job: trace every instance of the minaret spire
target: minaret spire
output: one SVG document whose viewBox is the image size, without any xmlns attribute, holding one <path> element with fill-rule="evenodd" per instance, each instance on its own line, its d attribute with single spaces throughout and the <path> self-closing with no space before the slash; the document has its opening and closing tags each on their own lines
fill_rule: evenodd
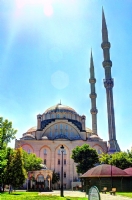
<svg viewBox="0 0 132 200">
<path fill-rule="evenodd" d="M 110 43 L 108 40 L 108 34 L 106 22 L 104 12 L 102 8 L 102 42 L 101 46 L 103 50 L 103 52 L 104 60 L 102 64 L 104 68 L 105 72 L 104 86 L 106 89 L 107 106 L 108 122 L 108 131 L 109 137 L 108 148 L 108 152 L 111 153 L 120 151 L 120 149 L 116 139 L 115 121 L 114 110 L 113 94 L 113 90 L 114 82 L 112 77 L 111 72 L 112 63 L 110 59 L 110 55 L 109 51 L 110 47 Z"/>
<path fill-rule="evenodd" d="M 96 100 L 97 96 L 95 90 L 95 85 L 96 81 L 94 71 L 94 65 L 92 53 L 92 49 L 91 51 L 90 66 L 90 77 L 89 81 L 91 88 L 91 92 L 90 96 L 91 100 L 91 110 L 90 110 L 92 117 L 92 129 L 93 133 L 97 135 L 97 113 L 98 111 L 96 107 Z"/>
<path fill-rule="evenodd" d="M 102 9 L 102 39 L 104 42 L 108 42 L 108 32 L 106 23 L 105 16 L 103 8 Z"/>
</svg>

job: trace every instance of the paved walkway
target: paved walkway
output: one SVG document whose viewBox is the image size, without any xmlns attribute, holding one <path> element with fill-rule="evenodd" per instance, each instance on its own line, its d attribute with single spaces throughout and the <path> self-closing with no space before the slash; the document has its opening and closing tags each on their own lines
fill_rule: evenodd
<svg viewBox="0 0 132 200">
<path fill-rule="evenodd" d="M 105 194 L 101 194 L 101 200 L 132 200 L 132 198 L 125 197 L 117 195 L 113 196 L 115 195 Z M 65 196 L 76 197 L 87 197 L 89 196 L 84 193 L 85 192 L 75 191 L 64 191 L 64 196 L 67 197 Z M 39 195 L 43 195 L 44 194 L 49 195 L 53 195 L 60 196 L 60 192 L 59 190 L 55 190 L 52 192 L 43 192 L 39 193 Z"/>
</svg>

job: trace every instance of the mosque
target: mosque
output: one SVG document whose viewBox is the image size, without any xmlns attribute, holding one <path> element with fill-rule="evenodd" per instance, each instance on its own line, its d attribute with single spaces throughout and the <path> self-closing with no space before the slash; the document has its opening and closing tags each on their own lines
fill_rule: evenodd
<svg viewBox="0 0 132 200">
<path fill-rule="evenodd" d="M 108 142 L 100 138 L 97 131 L 97 115 L 98 111 L 96 107 L 96 96 L 97 98 L 95 87 L 96 80 L 95 78 L 93 57 L 91 51 L 90 66 L 90 80 L 89 78 L 90 87 L 91 111 L 90 109 L 92 120 L 92 129 L 87 128 L 85 123 L 86 119 L 85 115 L 79 115 L 76 110 L 68 106 L 60 104 L 61 102 L 49 108 L 41 114 L 37 114 L 37 126 L 30 128 L 27 132 L 23 134 L 21 140 L 16 140 L 15 144 L 15 148 L 21 147 L 29 153 L 34 153 L 43 160 L 46 169 L 34 172 L 30 172 L 32 173 L 36 181 L 36 187 L 39 187 L 40 182 L 42 187 L 47 187 L 51 188 L 51 182 L 53 170 L 59 174 L 61 170 L 62 156 L 60 147 L 63 145 L 64 149 L 63 156 L 63 187 L 67 189 L 71 188 L 71 183 L 79 181 L 79 175 L 76 171 L 76 165 L 71 158 L 72 151 L 76 146 L 80 146 L 84 144 L 88 144 L 98 152 L 98 154 L 105 153 L 112 153 L 120 151 L 120 149 L 116 139 L 115 121 L 114 114 L 113 91 L 114 82 L 111 73 L 112 61 L 111 63 L 109 50 L 110 48 L 110 43 L 108 39 L 108 34 L 104 11 L 102 11 L 102 42 L 101 46 L 103 50 L 103 54 L 104 60 L 102 64 L 105 72 L 104 86 L 106 90 L 108 125 L 108 135 L 109 139 Z M 56 185 L 56 189 L 60 189 L 60 181 Z"/>
</svg>

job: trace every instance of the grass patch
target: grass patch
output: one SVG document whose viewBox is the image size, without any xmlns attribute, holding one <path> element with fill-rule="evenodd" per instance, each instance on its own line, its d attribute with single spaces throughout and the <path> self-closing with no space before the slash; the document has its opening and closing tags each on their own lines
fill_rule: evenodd
<svg viewBox="0 0 132 200">
<path fill-rule="evenodd" d="M 5 193 L 1 193 L 0 196 L 0 200 L 28 200 L 26 199 L 31 200 L 87 200 L 87 198 L 83 197 L 64 197 L 56 196 L 52 196 L 52 194 L 50 195 L 38 195 L 38 192 L 14 192 L 10 194 L 7 192 L 3 192 Z"/>
<path fill-rule="evenodd" d="M 119 195 L 127 197 L 132 197 L 132 192 L 116 192 L 117 195 Z"/>
</svg>

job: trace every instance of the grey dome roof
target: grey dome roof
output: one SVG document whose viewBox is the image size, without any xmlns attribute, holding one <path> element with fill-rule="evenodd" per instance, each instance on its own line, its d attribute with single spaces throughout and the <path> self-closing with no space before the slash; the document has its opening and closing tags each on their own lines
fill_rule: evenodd
<svg viewBox="0 0 132 200">
<path fill-rule="evenodd" d="M 65 111 L 63 112 L 69 111 L 75 113 L 77 112 L 72 108 L 68 106 L 64 105 L 63 106 L 60 102 L 59 104 L 53 106 L 47 109 L 44 113 L 47 114 L 45 113 L 56 112 L 62 112 Z"/>
</svg>

